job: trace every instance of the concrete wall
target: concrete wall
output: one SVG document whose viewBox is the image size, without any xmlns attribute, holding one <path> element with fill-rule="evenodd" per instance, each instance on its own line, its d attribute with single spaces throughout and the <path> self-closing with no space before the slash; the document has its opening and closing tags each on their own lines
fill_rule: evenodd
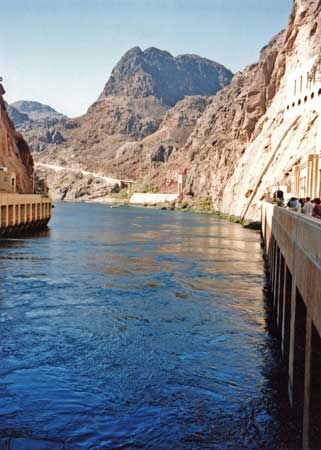
<svg viewBox="0 0 321 450">
<path fill-rule="evenodd" d="M 293 182 L 291 191 L 293 195 L 299 198 L 312 197 L 310 198 L 321 197 L 321 153 L 319 154 L 309 154 L 303 157 L 298 165 L 294 166 L 293 174 L 292 178 Z"/>
<path fill-rule="evenodd" d="M 320 103 L 321 89 L 321 80 L 318 72 L 314 72 L 313 68 L 317 61 L 317 57 L 314 57 L 303 64 L 297 69 L 288 75 L 286 83 L 286 95 L 285 116 L 291 118 L 299 115 L 304 112 L 313 111 L 317 111 L 320 115 L 321 109 Z M 320 64 L 318 64 L 318 70 L 320 70 Z"/>
<path fill-rule="evenodd" d="M 168 202 L 172 202 L 176 200 L 178 198 L 178 194 L 172 194 L 150 193 L 136 193 L 134 194 L 133 194 L 130 200 L 130 204 L 147 204 L 151 205 Z"/>
<path fill-rule="evenodd" d="M 297 413 L 298 419 L 302 426 L 303 449 L 321 448 L 321 307 L 321 221 L 263 202 L 262 209 L 262 234 L 264 239 L 265 249 L 270 263 L 274 310 L 281 338 L 282 350 L 288 370 L 288 387 L 290 401 Z"/>
<path fill-rule="evenodd" d="M 51 217 L 52 204 L 50 198 L 44 195 L 30 195 L 8 194 L 0 193 L 0 236 L 6 235 L 17 234 L 25 230 L 35 228 L 46 226 Z"/>
</svg>

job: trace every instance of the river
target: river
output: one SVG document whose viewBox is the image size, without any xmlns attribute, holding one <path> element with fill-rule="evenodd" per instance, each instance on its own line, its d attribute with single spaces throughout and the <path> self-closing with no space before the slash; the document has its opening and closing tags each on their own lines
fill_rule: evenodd
<svg viewBox="0 0 321 450">
<path fill-rule="evenodd" d="M 0 240 L 0 448 L 11 440 L 20 450 L 69 449 L 75 450 L 102 449 L 289 449 L 299 448 L 297 431 L 288 408 L 284 375 L 277 338 L 270 329 L 269 314 L 263 288 L 265 280 L 259 233 L 208 215 L 135 208 L 111 208 L 100 204 L 56 204 L 49 230 L 34 237 Z"/>
</svg>

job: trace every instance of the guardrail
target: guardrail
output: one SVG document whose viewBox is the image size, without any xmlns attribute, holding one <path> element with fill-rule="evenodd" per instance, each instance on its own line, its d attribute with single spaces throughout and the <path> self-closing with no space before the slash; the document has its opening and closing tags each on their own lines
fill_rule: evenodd
<svg viewBox="0 0 321 450">
<path fill-rule="evenodd" d="M 321 444 L 321 423 L 320 419 L 321 405 L 321 234 L 321 221 L 268 203 L 262 203 L 262 235 L 264 240 L 265 250 L 270 263 L 274 310 L 281 337 L 282 351 L 288 371 L 288 390 L 291 405 L 296 408 L 299 420 L 302 426 L 303 449 L 320 448 Z"/>
</svg>

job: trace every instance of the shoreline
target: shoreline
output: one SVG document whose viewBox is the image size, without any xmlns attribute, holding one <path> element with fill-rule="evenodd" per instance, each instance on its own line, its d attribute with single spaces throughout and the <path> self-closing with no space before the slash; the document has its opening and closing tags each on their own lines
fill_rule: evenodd
<svg viewBox="0 0 321 450">
<path fill-rule="evenodd" d="M 69 200 L 54 200 L 55 202 L 68 203 L 101 204 L 116 208 L 121 207 L 134 207 L 181 212 L 188 212 L 196 214 L 204 214 L 211 215 L 224 220 L 241 225 L 242 227 L 255 230 L 261 230 L 261 222 L 257 221 L 242 221 L 240 217 L 212 209 L 206 208 L 200 208 L 192 205 L 186 205 L 184 201 L 174 205 L 166 203 L 154 204 L 131 204 L 127 198 L 123 199 L 112 197 L 99 197 L 94 199 L 80 200 L 75 199 Z"/>
</svg>

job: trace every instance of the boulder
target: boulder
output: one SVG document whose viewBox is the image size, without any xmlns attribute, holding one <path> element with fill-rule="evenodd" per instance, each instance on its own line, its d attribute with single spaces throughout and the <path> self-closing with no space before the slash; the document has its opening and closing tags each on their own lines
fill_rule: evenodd
<svg viewBox="0 0 321 450">
<path fill-rule="evenodd" d="M 57 144 L 62 144 L 65 140 L 60 131 L 55 129 L 52 135 L 52 143 Z"/>
<path fill-rule="evenodd" d="M 170 145 L 166 147 L 165 146 L 161 144 L 152 152 L 150 158 L 152 162 L 167 162 L 170 156 L 173 151 L 173 146 Z"/>
</svg>

